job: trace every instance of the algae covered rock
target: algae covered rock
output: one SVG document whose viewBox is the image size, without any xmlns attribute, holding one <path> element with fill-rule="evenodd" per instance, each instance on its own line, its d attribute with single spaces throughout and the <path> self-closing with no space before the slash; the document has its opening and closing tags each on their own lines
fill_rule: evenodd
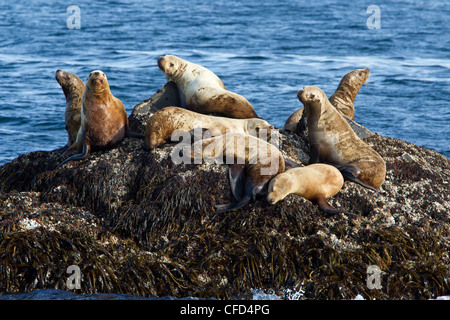
<svg viewBox="0 0 450 320">
<path fill-rule="evenodd" d="M 213 205 L 231 202 L 232 197 L 227 174 L 228 166 L 223 164 L 174 164 L 171 158 L 172 146 L 144 152 L 142 140 L 126 138 L 114 149 L 94 153 L 86 160 L 69 163 L 55 171 L 61 159 L 59 153 L 38 151 L 22 155 L 0 168 L 0 292 L 28 292 L 36 289 L 51 288 L 67 290 L 67 266 L 78 265 L 81 271 L 81 288 L 76 290 L 83 293 L 123 293 L 157 297 L 161 296 L 219 298 L 245 298 L 255 289 L 270 290 L 284 297 L 287 290 L 302 290 L 304 299 L 354 299 L 358 294 L 367 299 L 426 299 L 450 294 L 450 194 L 449 190 L 450 170 L 448 159 L 437 152 L 396 139 L 381 136 L 362 127 L 363 139 L 385 159 L 387 168 L 386 181 L 377 193 L 348 182 L 329 202 L 335 207 L 342 207 L 360 215 L 352 218 L 343 214 L 329 216 L 319 211 L 315 205 L 300 197 L 291 195 L 275 205 L 270 205 L 263 196 L 241 209 L 218 214 Z M 168 105 L 177 105 L 176 89 L 169 83 L 151 98 L 136 106 L 129 118 L 132 130 L 144 132 L 147 119 L 158 109 Z M 307 164 L 309 151 L 307 136 L 280 130 L 280 149 L 286 158 L 302 164 Z M 379 285 L 375 288 L 368 283 L 370 265 L 380 268 Z"/>
</svg>

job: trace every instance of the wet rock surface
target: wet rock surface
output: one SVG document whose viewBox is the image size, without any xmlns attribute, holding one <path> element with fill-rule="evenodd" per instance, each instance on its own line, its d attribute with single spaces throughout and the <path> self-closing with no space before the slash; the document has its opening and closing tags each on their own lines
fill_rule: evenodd
<svg viewBox="0 0 450 320">
<path fill-rule="evenodd" d="M 385 137 L 360 127 L 363 139 L 385 159 L 387 168 L 386 181 L 377 193 L 346 181 L 343 189 L 329 201 L 332 206 L 344 208 L 360 215 L 353 217 L 342 214 L 330 216 L 321 212 L 311 202 L 292 194 L 275 205 L 270 205 L 263 196 L 238 211 L 215 213 L 214 205 L 232 201 L 226 165 L 190 164 L 175 165 L 170 158 L 172 147 L 161 148 L 148 152 L 143 150 L 143 140 L 127 138 L 114 149 L 94 153 L 86 160 L 68 163 L 58 170 L 54 169 L 62 160 L 58 153 L 38 151 L 22 155 L 0 168 L 0 292 L 21 293 L 44 288 L 67 289 L 67 266 L 76 265 L 81 269 L 81 288 L 78 293 L 120 293 L 159 297 L 247 298 L 252 289 L 267 289 L 282 295 L 285 290 L 304 290 L 304 299 L 354 299 L 358 294 L 367 299 L 427 299 L 450 294 L 450 194 L 449 190 L 450 172 L 449 160 L 439 153 L 401 140 Z M 147 119 L 159 108 L 178 103 L 171 85 L 167 85 L 151 98 L 136 106 L 129 118 L 131 129 L 143 133 Z M 285 157 L 305 165 L 309 158 L 308 136 L 281 131 L 281 149 Z M 380 267 L 380 289 L 371 289 L 367 282 L 367 268 L 373 265 Z"/>
</svg>

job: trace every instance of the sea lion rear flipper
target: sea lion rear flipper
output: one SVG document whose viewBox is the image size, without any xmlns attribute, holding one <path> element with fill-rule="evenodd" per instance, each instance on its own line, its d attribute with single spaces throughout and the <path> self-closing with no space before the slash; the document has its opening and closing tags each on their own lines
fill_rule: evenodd
<svg viewBox="0 0 450 320">
<path fill-rule="evenodd" d="M 220 213 L 228 211 L 240 209 L 241 208 L 250 202 L 251 198 L 251 196 L 249 195 L 244 195 L 241 199 L 240 201 L 229 204 L 217 205 L 216 204 L 215 209 L 216 213 Z"/>
<path fill-rule="evenodd" d="M 342 213 L 354 216 L 358 216 L 358 215 L 348 211 L 334 208 L 330 205 L 328 203 L 324 197 L 322 196 L 319 197 L 318 196 L 315 202 L 316 202 L 320 210 L 326 213 L 331 214 L 335 214 Z"/>
<path fill-rule="evenodd" d="M 355 172 L 359 170 L 353 165 L 343 165 L 341 166 L 336 166 L 336 168 L 340 171 L 344 178 L 344 180 L 353 182 L 358 184 L 364 187 L 376 192 L 377 190 L 373 187 L 369 185 L 364 183 L 355 176 Z"/>
<path fill-rule="evenodd" d="M 83 148 L 82 153 L 78 154 L 77 154 L 68 158 L 61 163 L 55 168 L 57 169 L 61 167 L 61 166 L 70 161 L 78 160 L 82 160 L 86 158 L 90 153 L 91 145 L 89 138 L 85 137 L 85 132 L 83 132 L 82 137 L 83 144 Z"/>
<path fill-rule="evenodd" d="M 236 201 L 241 201 L 242 197 L 244 193 L 245 178 L 245 174 L 244 165 L 240 164 L 232 164 L 234 165 L 230 165 L 228 173 L 232 193 Z"/>
<path fill-rule="evenodd" d="M 126 129 L 125 133 L 125 137 L 127 137 L 143 139 L 145 138 L 145 135 L 140 133 L 135 132 L 128 129 Z"/>
<path fill-rule="evenodd" d="M 301 165 L 296 162 L 285 157 L 284 158 L 285 166 L 285 170 L 294 168 L 299 167 L 301 167 L 299 166 Z"/>
</svg>

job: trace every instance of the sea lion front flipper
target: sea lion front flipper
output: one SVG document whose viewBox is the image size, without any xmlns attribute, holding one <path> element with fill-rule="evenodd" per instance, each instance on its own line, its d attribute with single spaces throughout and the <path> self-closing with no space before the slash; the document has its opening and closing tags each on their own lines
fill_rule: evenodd
<svg viewBox="0 0 450 320">
<path fill-rule="evenodd" d="M 244 165 L 240 164 L 232 164 L 234 165 L 230 165 L 228 173 L 232 193 L 236 201 L 241 201 L 242 197 L 244 193 L 245 177 L 245 169 Z"/>
<path fill-rule="evenodd" d="M 68 158 L 61 163 L 55 168 L 57 169 L 61 167 L 61 166 L 70 161 L 78 160 L 82 160 L 86 158 L 90 153 L 91 145 L 89 138 L 88 139 L 85 135 L 85 132 L 83 132 L 82 136 L 83 146 L 82 153 L 78 154 L 75 155 Z"/>
<path fill-rule="evenodd" d="M 319 145 L 315 144 L 310 144 L 310 159 L 308 164 L 312 164 L 320 162 L 319 161 Z"/>
<path fill-rule="evenodd" d="M 358 168 L 353 165 L 343 165 L 341 166 L 336 166 L 336 168 L 340 171 L 344 178 L 344 180 L 353 182 L 358 184 L 364 187 L 376 192 L 377 190 L 373 187 L 369 185 L 364 183 L 355 176 L 355 174 L 358 174 Z"/>
<path fill-rule="evenodd" d="M 357 216 L 359 216 L 358 215 L 348 211 L 339 209 L 336 209 L 329 205 L 325 198 L 322 196 L 318 196 L 315 200 L 320 210 L 326 213 L 330 214 L 334 214 L 343 213 L 348 215 Z"/>
<path fill-rule="evenodd" d="M 177 84 L 177 87 L 178 95 L 180 103 L 180 107 L 185 108 L 187 108 L 186 100 L 185 95 L 180 85 Z"/>
</svg>

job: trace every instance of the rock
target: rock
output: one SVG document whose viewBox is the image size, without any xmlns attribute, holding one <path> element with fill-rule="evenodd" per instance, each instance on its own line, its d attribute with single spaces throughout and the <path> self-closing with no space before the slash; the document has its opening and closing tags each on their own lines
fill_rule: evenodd
<svg viewBox="0 0 450 320">
<path fill-rule="evenodd" d="M 252 296 L 252 290 L 270 290 L 287 299 L 286 292 L 302 291 L 302 299 L 426 299 L 449 295 L 450 201 L 449 183 L 450 171 L 448 159 L 439 153 L 404 141 L 371 133 L 363 139 L 385 158 L 387 169 L 386 180 L 380 191 L 374 193 L 348 181 L 338 194 L 331 199 L 330 204 L 360 214 L 356 219 L 342 214 L 329 216 L 319 211 L 315 205 L 300 197 L 292 195 L 272 206 L 263 197 L 239 210 L 217 214 L 213 205 L 230 202 L 232 198 L 225 165 L 187 164 L 175 165 L 170 159 L 171 146 L 145 152 L 142 140 L 127 138 L 114 149 L 94 153 L 86 160 L 68 163 L 58 170 L 53 169 L 62 161 L 58 153 L 37 151 L 25 154 L 0 167 L 0 292 L 23 293 L 38 289 L 67 289 L 67 266 L 76 265 L 81 268 L 81 287 L 76 293 L 120 293 L 159 297 L 247 298 Z M 136 106 L 129 118 L 132 130 L 143 132 L 148 117 L 162 106 L 177 104 L 170 83 L 149 99 Z M 307 164 L 309 151 L 307 135 L 299 135 L 280 130 L 280 149 L 287 158 L 303 164 Z M 367 267 L 375 265 L 381 269 L 381 289 L 370 289 L 367 285 Z M 360 132 L 371 132 L 362 127 Z"/>
</svg>

